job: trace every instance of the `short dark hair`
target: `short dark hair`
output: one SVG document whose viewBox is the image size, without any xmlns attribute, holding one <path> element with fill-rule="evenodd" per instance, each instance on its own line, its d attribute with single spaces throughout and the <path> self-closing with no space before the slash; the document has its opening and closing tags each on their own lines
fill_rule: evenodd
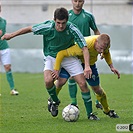
<svg viewBox="0 0 133 133">
<path fill-rule="evenodd" d="M 54 13 L 54 20 L 58 19 L 61 20 L 65 19 L 68 20 L 68 15 L 69 17 L 68 12 L 65 8 L 61 7 L 62 8 L 57 8 Z"/>
</svg>

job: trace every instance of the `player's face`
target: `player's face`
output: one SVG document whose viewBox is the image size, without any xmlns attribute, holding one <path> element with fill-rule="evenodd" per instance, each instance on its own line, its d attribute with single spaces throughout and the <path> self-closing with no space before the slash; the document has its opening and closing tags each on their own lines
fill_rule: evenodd
<svg viewBox="0 0 133 133">
<path fill-rule="evenodd" d="M 108 45 L 102 42 L 98 42 L 97 40 L 96 44 L 96 48 L 95 46 L 96 51 L 100 54 L 104 52 L 106 50 L 107 46 Z"/>
<path fill-rule="evenodd" d="M 73 8 L 75 10 L 80 11 L 82 9 L 84 2 L 84 0 L 72 0 Z"/>
<path fill-rule="evenodd" d="M 61 31 L 65 30 L 67 21 L 66 19 L 61 20 L 57 19 L 55 21 L 55 26 L 56 30 L 60 32 Z"/>
</svg>

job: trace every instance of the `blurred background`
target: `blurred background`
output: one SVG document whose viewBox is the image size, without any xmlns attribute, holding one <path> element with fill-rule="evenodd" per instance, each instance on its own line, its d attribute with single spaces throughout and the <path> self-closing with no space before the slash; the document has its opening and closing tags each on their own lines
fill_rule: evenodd
<svg viewBox="0 0 133 133">
<path fill-rule="evenodd" d="M 85 0 L 84 9 L 89 12 L 91 12 L 94 16 L 98 27 L 101 33 L 106 33 L 110 35 L 111 39 L 111 50 L 112 58 L 114 65 L 120 72 L 125 74 L 129 74 L 133 73 L 133 0 Z M 28 26 L 48 20 L 53 18 L 53 14 L 55 9 L 59 7 L 64 7 L 68 10 L 72 8 L 71 0 L 65 0 L 67 1 L 59 0 L 5 0 L 1 0 L 2 10 L 2 17 L 7 20 L 7 32 L 12 32 L 21 28 Z M 17 72 L 23 72 L 38 73 L 43 71 L 43 64 L 42 41 L 42 36 L 35 36 L 31 33 L 32 34 L 23 35 L 15 38 L 9 41 L 8 42 L 10 46 L 11 50 L 12 71 Z M 98 59 L 97 63 L 100 73 L 112 73 L 104 60 Z M 0 71 L 4 72 L 3 67 Z"/>
</svg>

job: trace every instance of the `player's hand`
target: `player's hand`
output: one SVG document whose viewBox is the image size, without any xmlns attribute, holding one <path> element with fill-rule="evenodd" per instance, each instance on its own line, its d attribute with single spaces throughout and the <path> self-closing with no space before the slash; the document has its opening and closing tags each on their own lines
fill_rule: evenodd
<svg viewBox="0 0 133 133">
<path fill-rule="evenodd" d="M 12 38 L 10 33 L 8 33 L 4 34 L 1 38 L 1 40 L 10 40 Z"/>
<path fill-rule="evenodd" d="M 111 70 L 114 74 L 118 76 L 118 79 L 120 79 L 120 75 L 119 71 L 114 68 L 111 68 Z"/>
<path fill-rule="evenodd" d="M 84 69 L 84 74 L 85 78 L 90 79 L 92 75 L 92 71 L 90 67 L 88 67 Z"/>
<path fill-rule="evenodd" d="M 57 80 L 59 77 L 59 71 L 57 70 L 55 70 L 51 72 L 51 74 L 54 80 Z"/>
</svg>

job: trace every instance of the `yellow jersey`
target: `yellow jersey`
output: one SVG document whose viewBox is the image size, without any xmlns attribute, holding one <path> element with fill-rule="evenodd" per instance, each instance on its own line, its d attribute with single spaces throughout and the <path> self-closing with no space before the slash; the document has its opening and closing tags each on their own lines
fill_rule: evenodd
<svg viewBox="0 0 133 133">
<path fill-rule="evenodd" d="M 54 68 L 55 70 L 59 70 L 61 65 L 61 63 L 64 57 L 73 56 L 78 56 L 79 60 L 80 58 L 82 62 L 84 62 L 83 53 L 82 49 L 80 48 L 79 47 L 76 43 L 74 46 L 70 47 L 65 50 L 61 50 L 60 53 L 59 51 L 56 57 L 56 60 Z M 98 56 L 99 53 L 95 50 L 95 45 L 96 39 L 97 39 L 99 35 L 93 35 L 91 36 L 85 37 L 85 41 L 86 41 L 90 56 L 90 65 L 94 65 L 97 60 Z M 107 47 L 103 54 L 103 56 L 105 59 L 108 65 L 112 64 L 112 61 L 111 56 L 109 50 L 110 46 L 108 47 Z"/>
</svg>

